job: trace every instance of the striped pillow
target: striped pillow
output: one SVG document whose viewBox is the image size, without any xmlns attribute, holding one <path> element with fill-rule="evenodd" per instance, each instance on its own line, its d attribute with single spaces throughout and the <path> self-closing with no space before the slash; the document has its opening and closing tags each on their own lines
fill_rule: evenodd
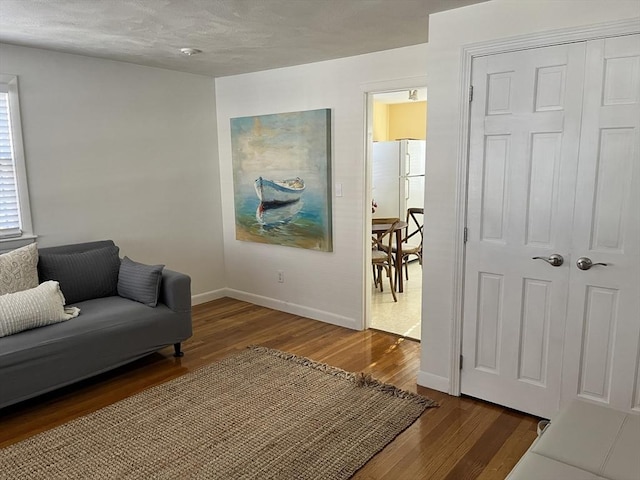
<svg viewBox="0 0 640 480">
<path fill-rule="evenodd" d="M 119 249 L 116 245 L 81 252 L 65 253 L 40 253 L 38 268 L 40 282 L 51 280 L 58 281 L 61 289 L 68 303 L 71 304 L 91 299 L 117 295 L 118 272 L 120 267 Z"/>
<path fill-rule="evenodd" d="M 0 296 L 0 337 L 11 335 L 25 330 L 48 325 L 71 319 L 78 316 L 80 310 L 75 307 L 64 308 L 65 300 L 57 281 L 47 281 L 34 288 Z"/>
<path fill-rule="evenodd" d="M 147 265 L 133 261 L 126 256 L 121 261 L 117 287 L 118 295 L 144 304 L 151 307 L 155 307 L 157 303 L 164 265 Z"/>
</svg>

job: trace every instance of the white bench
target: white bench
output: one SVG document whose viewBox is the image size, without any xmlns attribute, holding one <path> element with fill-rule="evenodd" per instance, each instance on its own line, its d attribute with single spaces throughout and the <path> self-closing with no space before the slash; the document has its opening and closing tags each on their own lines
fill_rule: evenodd
<svg viewBox="0 0 640 480">
<path fill-rule="evenodd" d="M 508 476 L 506 480 L 640 480 L 640 416 L 581 401 L 576 400 L 564 409 L 540 432 L 538 437 Z"/>
</svg>

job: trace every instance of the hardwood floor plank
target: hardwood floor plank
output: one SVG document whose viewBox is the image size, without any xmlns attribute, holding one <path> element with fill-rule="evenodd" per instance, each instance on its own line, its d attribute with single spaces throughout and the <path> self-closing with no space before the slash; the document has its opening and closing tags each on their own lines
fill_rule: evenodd
<svg viewBox="0 0 640 480">
<path fill-rule="evenodd" d="M 482 407 L 477 407 L 472 410 L 458 416 L 457 421 L 451 425 L 449 429 L 438 437 L 430 436 L 427 440 L 427 445 L 422 445 L 420 449 L 416 449 L 412 462 L 405 469 L 409 478 L 422 478 L 445 479 L 448 473 L 456 464 L 471 448 L 476 440 L 498 415 L 495 411 L 483 411 Z"/>
<path fill-rule="evenodd" d="M 0 410 L 0 447 L 14 443 L 194 370 L 254 344 L 258 344 L 294 353 L 350 371 L 370 373 L 376 379 L 431 398 L 439 402 L 440 406 L 426 411 L 421 417 L 352 477 L 357 480 L 402 479 L 494 480 L 503 479 L 535 439 L 537 418 L 474 399 L 450 396 L 443 393 L 417 386 L 416 379 L 420 362 L 420 343 L 383 332 L 371 330 L 359 332 L 254 305 L 229 298 L 224 298 L 193 308 L 194 336 L 183 344 L 184 358 L 174 358 L 170 347 L 125 366 L 79 383 L 19 404 Z"/>
<path fill-rule="evenodd" d="M 522 455 L 522 452 L 529 448 L 532 442 L 532 438 L 536 438 L 536 424 L 529 421 L 529 419 L 520 419 L 517 427 L 508 440 L 503 443 L 500 449 L 486 466 L 481 475 L 478 476 L 477 480 L 492 480 L 504 478 L 518 461 Z"/>
<path fill-rule="evenodd" d="M 476 479 L 485 469 L 490 460 L 492 459 L 500 448 L 513 433 L 520 422 L 520 418 L 510 412 L 502 412 L 482 433 L 482 435 L 475 440 L 472 447 L 455 465 L 449 472 L 444 480 L 455 480 Z"/>
</svg>

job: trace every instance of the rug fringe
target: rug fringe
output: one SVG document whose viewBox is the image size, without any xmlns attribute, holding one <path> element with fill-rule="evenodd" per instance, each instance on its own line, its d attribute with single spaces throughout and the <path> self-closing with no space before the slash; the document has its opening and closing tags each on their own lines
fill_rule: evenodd
<svg viewBox="0 0 640 480">
<path fill-rule="evenodd" d="M 356 373 L 348 372 L 339 368 L 309 359 L 309 358 L 267 347 L 256 345 L 251 345 L 246 348 L 256 351 L 264 353 L 324 372 L 325 373 L 353 382 L 358 387 L 367 387 L 387 394 L 391 396 L 413 401 L 428 408 L 439 406 L 438 403 L 430 399 L 419 394 L 403 390 L 393 385 L 381 382 L 373 378 L 370 373 L 360 372 Z"/>
</svg>

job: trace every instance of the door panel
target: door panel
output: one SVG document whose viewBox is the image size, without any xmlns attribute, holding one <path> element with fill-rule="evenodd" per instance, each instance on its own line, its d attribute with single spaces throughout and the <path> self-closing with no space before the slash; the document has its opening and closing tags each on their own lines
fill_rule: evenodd
<svg viewBox="0 0 640 480">
<path fill-rule="evenodd" d="M 561 383 L 560 369 L 566 313 L 566 295 L 569 278 L 569 266 L 554 267 L 533 257 L 547 257 L 554 253 L 569 254 L 571 239 L 570 225 L 573 213 L 584 71 L 584 43 L 489 56 L 473 60 L 474 99 L 471 109 L 471 121 L 465 290 L 463 334 L 463 369 L 461 373 L 461 388 L 463 393 L 543 416 L 555 411 L 559 403 Z"/>
<path fill-rule="evenodd" d="M 584 313 L 584 321 L 582 327 L 581 364 L 578 390 L 577 394 L 608 403 L 610 390 L 613 346 L 612 344 L 617 320 L 616 309 L 619 294 L 618 290 L 588 286 L 585 295 L 586 305 Z"/>
<path fill-rule="evenodd" d="M 485 140 L 484 165 L 482 169 L 482 189 L 484 193 L 480 221 L 480 237 L 484 241 L 504 243 L 504 228 L 507 212 L 505 198 L 507 183 L 507 164 L 510 142 L 510 135 L 490 135 Z"/>
<path fill-rule="evenodd" d="M 501 350 L 500 345 L 502 324 L 503 282 L 504 276 L 480 271 L 478 286 L 478 314 L 475 365 L 477 369 L 485 372 L 499 374 L 499 359 Z"/>
<path fill-rule="evenodd" d="M 550 325 L 551 309 L 550 303 L 552 282 L 529 279 L 524 279 L 523 286 L 523 314 L 521 319 L 519 343 L 520 347 L 518 362 L 518 379 L 543 387 L 547 385 L 547 378 L 548 334 Z"/>
<path fill-rule="evenodd" d="M 573 225 L 573 261 L 569 295 L 563 400 L 564 404 L 577 396 L 625 410 L 634 409 L 640 411 L 638 381 L 640 338 L 640 204 L 640 35 L 590 41 L 587 48 L 587 73 L 577 189 L 575 219 Z M 588 257 L 595 263 L 606 263 L 606 266 L 596 265 L 587 270 L 579 270 L 574 261 L 579 257 Z"/>
</svg>

